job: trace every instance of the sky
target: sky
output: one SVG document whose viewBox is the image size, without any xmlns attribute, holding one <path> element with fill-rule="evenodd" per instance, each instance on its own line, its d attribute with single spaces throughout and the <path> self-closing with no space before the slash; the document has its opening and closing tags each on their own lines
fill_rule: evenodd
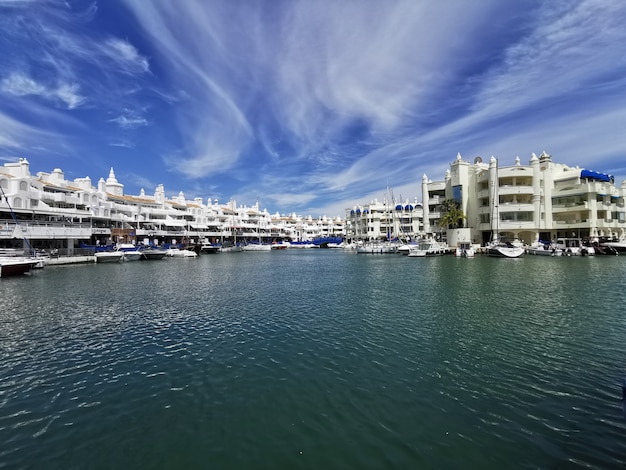
<svg viewBox="0 0 626 470">
<path fill-rule="evenodd" d="M 614 175 L 618 186 L 626 177 L 626 3 L 622 0 L 471 0 L 114 0 L 86 1 L 0 0 L 0 164 L 26 158 L 33 174 L 61 168 L 68 180 L 89 176 L 94 185 L 113 168 L 127 195 L 150 194 L 162 183 L 169 198 L 182 192 L 188 201 L 197 197 L 252 206 L 257 202 L 272 213 L 345 217 L 345 210 L 391 193 L 397 202 L 420 200 L 422 176 L 441 181 L 459 152 L 464 160 L 497 158 L 500 166 L 512 166 L 517 155 L 527 165 L 533 153 L 548 152 L 554 161 Z"/>
</svg>

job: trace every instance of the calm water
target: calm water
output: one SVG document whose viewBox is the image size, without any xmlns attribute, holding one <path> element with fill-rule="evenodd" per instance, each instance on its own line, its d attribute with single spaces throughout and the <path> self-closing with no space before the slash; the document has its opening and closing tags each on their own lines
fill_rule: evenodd
<svg viewBox="0 0 626 470">
<path fill-rule="evenodd" d="M 194 260 L 180 259 L 107 265 L 49 267 L 31 276 L 0 280 L 0 468 L 312 468 L 481 468 L 623 468 L 626 464 L 626 422 L 621 400 L 621 381 L 626 375 L 626 257 L 493 259 L 418 258 L 349 254 L 334 250 L 295 250 L 278 252 L 206 255 Z"/>
</svg>

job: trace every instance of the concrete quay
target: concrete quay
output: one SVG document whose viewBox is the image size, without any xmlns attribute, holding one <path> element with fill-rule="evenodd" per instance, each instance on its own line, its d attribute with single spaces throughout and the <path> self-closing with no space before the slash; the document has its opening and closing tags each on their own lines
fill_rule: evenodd
<svg viewBox="0 0 626 470">
<path fill-rule="evenodd" d="M 91 255 L 83 255 L 81 256 L 62 256 L 58 257 L 50 258 L 46 260 L 46 265 L 63 265 L 76 264 L 95 263 L 95 256 Z"/>
</svg>

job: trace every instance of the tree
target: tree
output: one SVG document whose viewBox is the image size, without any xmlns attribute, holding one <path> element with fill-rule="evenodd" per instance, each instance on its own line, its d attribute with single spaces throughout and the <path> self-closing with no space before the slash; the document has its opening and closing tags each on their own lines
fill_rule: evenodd
<svg viewBox="0 0 626 470">
<path fill-rule="evenodd" d="M 441 208 L 442 215 L 438 225 L 442 228 L 449 229 L 459 228 L 462 227 L 464 219 L 466 218 L 462 211 L 458 202 L 454 199 L 447 199 L 442 202 Z"/>
</svg>

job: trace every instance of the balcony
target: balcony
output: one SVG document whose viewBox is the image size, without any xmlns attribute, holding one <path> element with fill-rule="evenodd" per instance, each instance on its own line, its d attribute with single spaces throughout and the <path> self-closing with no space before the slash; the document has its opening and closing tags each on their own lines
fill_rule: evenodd
<svg viewBox="0 0 626 470">
<path fill-rule="evenodd" d="M 527 194 L 533 194 L 533 187 L 526 185 L 503 185 L 498 188 L 498 195 L 506 195 Z"/>
<path fill-rule="evenodd" d="M 585 202 L 570 203 L 560 204 L 552 204 L 552 212 L 555 213 L 572 212 L 581 211 L 585 211 L 589 210 L 589 204 L 586 200 Z"/>
</svg>

